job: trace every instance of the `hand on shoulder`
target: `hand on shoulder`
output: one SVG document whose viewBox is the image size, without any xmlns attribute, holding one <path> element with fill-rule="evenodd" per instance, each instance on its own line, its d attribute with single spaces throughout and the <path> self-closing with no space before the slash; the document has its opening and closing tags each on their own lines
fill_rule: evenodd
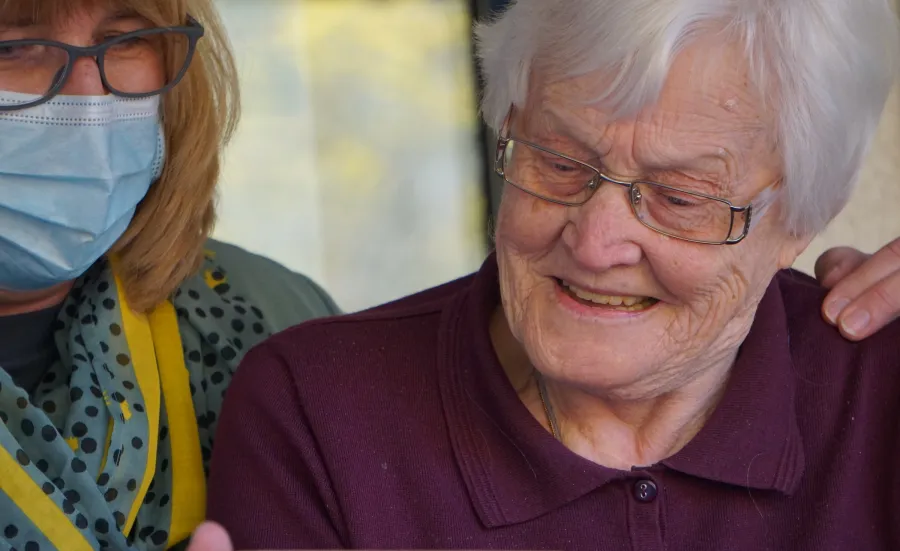
<svg viewBox="0 0 900 551">
<path fill-rule="evenodd" d="M 830 289 L 822 308 L 823 315 L 828 322 L 838 327 L 846 338 L 855 341 L 869 337 L 900 316 L 900 237 L 886 245 L 872 256 L 850 247 L 840 247 L 829 249 L 818 258 L 815 268 L 816 277 L 822 285 Z"/>
</svg>

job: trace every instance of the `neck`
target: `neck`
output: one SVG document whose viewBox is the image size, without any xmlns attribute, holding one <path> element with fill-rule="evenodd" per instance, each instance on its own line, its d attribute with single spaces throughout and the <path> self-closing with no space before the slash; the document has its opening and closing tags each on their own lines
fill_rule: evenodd
<svg viewBox="0 0 900 551">
<path fill-rule="evenodd" d="M 699 432 L 717 405 L 727 380 L 728 368 L 711 368 L 686 385 L 677 390 L 639 400 L 618 400 L 602 394 L 602 390 L 573 387 L 550 380 L 546 381 L 548 402 L 555 411 L 561 432 L 561 439 L 572 451 L 599 464 L 620 469 L 652 465 L 678 452 Z"/>
<path fill-rule="evenodd" d="M 635 383 L 639 390 L 620 388 L 614 390 L 582 387 L 545 377 L 547 409 L 555 416 L 560 430 L 560 440 L 572 451 L 600 465 L 626 470 L 636 466 L 652 465 L 678 452 L 698 433 L 714 410 L 722 395 L 736 354 L 735 348 L 734 353 L 691 370 L 695 375 L 686 379 L 676 388 L 654 389 L 642 381 Z M 501 309 L 491 320 L 491 336 L 500 362 L 523 402 L 539 422 L 549 431 L 551 426 L 538 389 L 536 377 L 542 377 L 533 367 L 519 344 L 510 332 Z"/>
<path fill-rule="evenodd" d="M 63 302 L 72 288 L 74 282 L 66 282 L 48 289 L 37 291 L 22 292 L 0 291 L 0 317 L 29 313 L 53 307 Z"/>
</svg>

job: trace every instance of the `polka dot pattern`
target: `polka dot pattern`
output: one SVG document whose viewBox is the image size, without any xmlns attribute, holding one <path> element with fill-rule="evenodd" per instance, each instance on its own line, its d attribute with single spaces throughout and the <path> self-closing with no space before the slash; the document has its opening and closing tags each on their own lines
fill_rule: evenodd
<svg viewBox="0 0 900 551">
<path fill-rule="evenodd" d="M 16 386 L 4 371 L 0 372 L 0 444 L 10 451 L 21 467 L 96 549 L 161 550 L 167 548 L 171 521 L 173 464 L 165 408 L 161 410 L 153 478 L 146 494 L 140 496 L 150 439 L 145 401 L 137 379 L 123 325 L 116 286 L 108 265 L 101 262 L 78 281 L 63 307 L 55 327 L 60 360 L 53 365 L 31 397 Z M 213 436 L 225 391 L 245 351 L 273 333 L 263 312 L 232 290 L 226 271 L 208 256 L 202 272 L 179 288 L 174 301 L 200 436 L 204 471 L 208 472 Z M 0 537 L 14 549 L 52 549 L 49 542 L 36 536 L 31 521 L 0 492 Z M 133 529 L 126 535 L 121 532 L 134 501 L 141 503 Z M 109 450 L 105 450 L 110 422 L 113 427 Z"/>
</svg>

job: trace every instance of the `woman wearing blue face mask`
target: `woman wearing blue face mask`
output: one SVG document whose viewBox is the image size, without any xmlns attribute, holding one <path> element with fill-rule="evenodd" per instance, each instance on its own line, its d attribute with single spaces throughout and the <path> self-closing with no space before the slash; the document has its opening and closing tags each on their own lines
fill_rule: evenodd
<svg viewBox="0 0 900 551">
<path fill-rule="evenodd" d="M 0 549 L 165 549 L 182 542 L 205 516 L 205 473 L 220 404 L 242 354 L 269 334 L 309 318 L 338 312 L 332 300 L 314 283 L 269 261 L 207 239 L 214 219 L 213 202 L 222 146 L 230 134 L 237 115 L 236 74 L 211 0 L 124 0 L 105 2 L 62 0 L 8 0 L 0 3 L 0 442 Z"/>
</svg>

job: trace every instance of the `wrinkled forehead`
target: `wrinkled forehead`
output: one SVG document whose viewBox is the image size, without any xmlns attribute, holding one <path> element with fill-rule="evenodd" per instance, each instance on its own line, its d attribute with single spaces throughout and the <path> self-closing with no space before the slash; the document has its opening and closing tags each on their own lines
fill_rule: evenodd
<svg viewBox="0 0 900 551">
<path fill-rule="evenodd" d="M 145 18 L 158 25 L 179 25 L 184 23 L 186 8 L 184 0 L 0 0 L 0 24 L 8 26 L 24 26 L 37 25 L 51 27 L 63 26 L 74 17 L 87 12 L 108 12 L 110 16 L 127 15 L 135 15 Z"/>
<path fill-rule="evenodd" d="M 722 142 L 723 147 L 747 147 L 759 139 L 773 140 L 776 123 L 772 100 L 751 77 L 748 60 L 739 46 L 722 42 L 714 37 L 696 41 L 682 50 L 665 70 L 659 70 L 656 83 L 651 75 L 644 80 L 635 82 L 627 93 L 642 97 L 643 101 L 616 101 L 615 91 L 623 76 L 615 68 L 599 70 L 565 79 L 535 78 L 529 91 L 526 109 L 532 115 L 539 113 L 550 115 L 551 126 L 560 125 L 594 142 L 604 133 L 609 125 L 635 123 L 657 127 L 664 133 L 698 133 Z"/>
</svg>

